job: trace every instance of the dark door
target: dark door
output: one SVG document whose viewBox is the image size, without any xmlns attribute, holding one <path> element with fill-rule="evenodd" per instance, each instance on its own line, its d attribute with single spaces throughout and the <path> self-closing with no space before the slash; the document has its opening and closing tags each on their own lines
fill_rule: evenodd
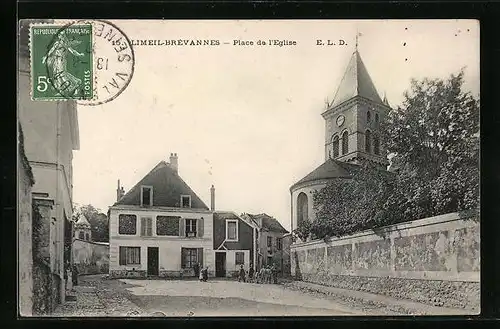
<svg viewBox="0 0 500 329">
<path fill-rule="evenodd" d="M 226 253 L 224 252 L 216 252 L 215 257 L 215 271 L 216 277 L 225 277 L 226 275 Z"/>
<path fill-rule="evenodd" d="M 158 273 L 159 266 L 158 262 L 159 264 L 158 258 L 159 260 L 159 254 L 158 247 L 148 247 L 148 253 L 147 255 L 148 259 L 147 274 L 150 276 L 158 276 L 159 272 Z"/>
</svg>

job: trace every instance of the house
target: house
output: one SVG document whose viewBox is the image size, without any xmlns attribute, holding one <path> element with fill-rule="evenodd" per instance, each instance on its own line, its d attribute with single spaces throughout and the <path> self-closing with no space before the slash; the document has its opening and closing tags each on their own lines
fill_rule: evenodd
<svg viewBox="0 0 500 329">
<path fill-rule="evenodd" d="M 71 220 L 73 213 L 73 170 L 72 165 L 73 151 L 79 149 L 79 132 L 76 101 L 32 101 L 30 93 L 31 88 L 30 71 L 29 40 L 29 21 L 24 21 L 20 25 L 18 68 L 18 119 L 24 135 L 24 151 L 34 177 L 34 184 L 32 188 L 32 201 L 35 210 L 32 215 L 37 217 L 42 227 L 38 231 L 33 233 L 39 241 L 35 249 L 40 251 L 33 255 L 33 293 L 34 313 L 49 313 L 55 308 L 57 304 L 65 301 L 66 293 L 66 285 L 64 264 L 71 263 L 72 224 Z M 18 241 L 20 245 L 30 243 L 23 238 Z"/>
<path fill-rule="evenodd" d="M 337 179 L 351 179 L 362 163 L 370 162 L 383 170 L 387 169 L 388 162 L 384 143 L 380 138 L 380 126 L 385 121 L 390 109 L 386 96 L 382 99 L 376 89 L 357 49 L 352 54 L 332 102 L 327 103 L 322 116 L 325 121 L 325 139 L 323 144 L 325 148 L 325 162 L 291 186 L 290 191 L 292 208 L 291 221 L 291 228 L 292 232 L 305 222 L 314 220 L 316 214 L 314 210 L 313 197 L 314 192 L 322 189 L 331 181 Z M 303 242 L 297 236 L 297 243 Z"/>
<path fill-rule="evenodd" d="M 255 260 L 256 246 L 255 239 L 257 227 L 245 221 L 234 212 L 215 211 L 213 215 L 213 247 L 215 254 L 215 275 L 218 277 L 229 277 L 236 276 L 242 264 L 247 272 L 251 263 L 255 270 Z M 214 191 L 212 188 L 212 196 Z"/>
<path fill-rule="evenodd" d="M 283 238 L 285 234 L 289 233 L 276 219 L 264 213 L 255 215 L 245 213 L 240 216 L 243 220 L 256 228 L 256 243 L 257 247 L 256 258 L 256 268 L 257 270 L 266 265 L 277 265 L 282 274 L 286 264 L 289 263 L 289 251 L 284 250 L 283 245 Z"/>
<path fill-rule="evenodd" d="M 117 190 L 118 201 L 109 208 L 110 236 L 109 243 L 110 247 L 109 272 L 111 277 L 125 277 L 134 276 L 138 277 L 157 276 L 163 277 L 170 276 L 178 277 L 194 275 L 193 266 L 197 263 L 208 267 L 211 277 L 215 274 L 215 258 L 213 248 L 213 213 L 180 176 L 178 172 L 178 154 L 171 153 L 169 163 L 161 161 L 142 179 L 131 189 L 126 194 L 119 184 Z"/>
</svg>

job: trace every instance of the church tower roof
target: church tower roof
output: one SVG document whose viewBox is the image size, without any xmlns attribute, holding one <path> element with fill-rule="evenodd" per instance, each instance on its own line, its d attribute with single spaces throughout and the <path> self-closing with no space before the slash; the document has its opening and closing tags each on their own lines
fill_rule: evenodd
<svg viewBox="0 0 500 329">
<path fill-rule="evenodd" d="M 360 96 L 378 103 L 383 104 L 383 102 L 380 97 L 363 62 L 357 48 L 352 55 L 343 77 L 340 83 L 331 105 L 334 106 L 338 105 L 356 96 Z"/>
</svg>

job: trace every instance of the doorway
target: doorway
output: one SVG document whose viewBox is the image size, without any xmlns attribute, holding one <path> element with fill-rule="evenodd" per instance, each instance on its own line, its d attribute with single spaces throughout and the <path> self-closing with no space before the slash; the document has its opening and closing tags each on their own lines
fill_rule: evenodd
<svg viewBox="0 0 500 329">
<path fill-rule="evenodd" d="M 215 255 L 215 272 L 216 277 L 225 277 L 226 275 L 226 253 L 224 252 L 216 252 Z"/>
<path fill-rule="evenodd" d="M 158 247 L 148 247 L 147 258 L 147 275 L 150 276 L 158 276 L 159 274 L 159 264 L 158 258 L 159 260 L 159 252 Z"/>
</svg>

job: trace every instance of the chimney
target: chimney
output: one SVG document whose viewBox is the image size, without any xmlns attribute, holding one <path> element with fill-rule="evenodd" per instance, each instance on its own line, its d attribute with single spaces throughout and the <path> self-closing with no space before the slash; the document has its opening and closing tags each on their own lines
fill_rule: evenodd
<svg viewBox="0 0 500 329">
<path fill-rule="evenodd" d="M 117 197 L 117 202 L 121 197 L 121 192 L 120 181 L 118 178 L 117 187 L 117 191 L 116 189 Z"/>
<path fill-rule="evenodd" d="M 120 181 L 118 178 L 117 191 L 116 189 L 117 193 L 117 201 L 118 201 L 124 196 L 125 192 L 124 188 L 120 186 Z"/>
<path fill-rule="evenodd" d="M 170 156 L 170 165 L 173 170 L 177 173 L 178 171 L 178 158 L 177 153 L 171 153 Z"/>
<path fill-rule="evenodd" d="M 211 192 L 211 211 L 215 211 L 215 190 L 214 185 L 212 185 L 210 190 Z"/>
</svg>

